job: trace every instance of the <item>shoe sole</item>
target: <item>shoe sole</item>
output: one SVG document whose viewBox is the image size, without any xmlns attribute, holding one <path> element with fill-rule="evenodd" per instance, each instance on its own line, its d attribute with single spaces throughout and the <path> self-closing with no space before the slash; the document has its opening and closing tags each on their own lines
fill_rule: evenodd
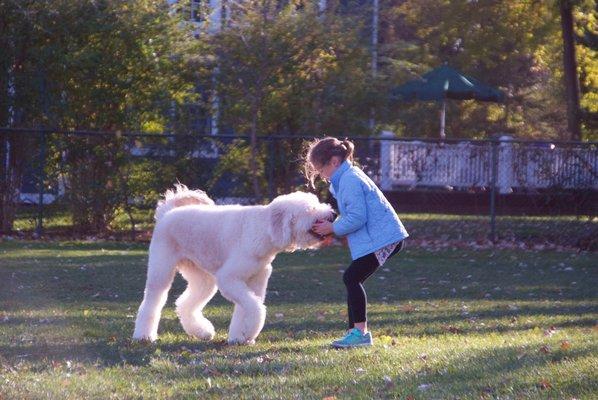
<svg viewBox="0 0 598 400">
<path fill-rule="evenodd" d="M 340 349 L 342 348 L 361 347 L 368 347 L 373 346 L 373 343 L 365 343 L 361 344 L 344 345 L 336 344 L 332 344 L 331 346 L 334 348 Z"/>
</svg>

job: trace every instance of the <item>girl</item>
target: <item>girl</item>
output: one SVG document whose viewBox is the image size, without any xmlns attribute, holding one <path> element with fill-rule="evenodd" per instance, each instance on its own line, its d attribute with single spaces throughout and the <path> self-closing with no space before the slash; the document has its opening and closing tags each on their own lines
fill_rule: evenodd
<svg viewBox="0 0 598 400">
<path fill-rule="evenodd" d="M 339 215 L 334 222 L 326 221 L 318 221 L 312 228 L 318 235 L 327 235 L 333 233 L 337 236 L 346 236 L 353 261 L 343 275 L 343 281 L 347 289 L 349 330 L 345 337 L 333 342 L 332 346 L 338 348 L 369 346 L 373 344 L 372 336 L 367 327 L 367 298 L 362 284 L 370 276 L 389 258 L 400 251 L 408 234 L 393 208 L 372 180 L 359 168 L 352 163 L 355 144 L 346 139 L 342 141 L 332 137 L 313 140 L 308 147 L 304 163 L 305 174 L 312 188 L 317 176 L 330 182 L 330 192 L 337 199 Z"/>
</svg>

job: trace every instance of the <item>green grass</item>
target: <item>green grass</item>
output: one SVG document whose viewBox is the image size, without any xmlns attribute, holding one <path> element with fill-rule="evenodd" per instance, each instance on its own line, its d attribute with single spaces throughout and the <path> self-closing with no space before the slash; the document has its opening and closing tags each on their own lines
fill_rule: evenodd
<svg viewBox="0 0 598 400">
<path fill-rule="evenodd" d="M 177 277 L 164 312 L 157 344 L 131 343 L 130 338 L 145 279 L 146 245 L 122 243 L 48 242 L 0 241 L 0 398 L 104 399 L 167 398 L 312 399 L 334 398 L 469 399 L 590 399 L 598 397 L 598 301 L 595 288 L 598 276 L 595 253 L 556 252 L 436 250 L 410 247 L 386 264 L 366 283 L 369 299 L 369 319 L 376 343 L 372 348 L 343 351 L 331 350 L 328 344 L 345 330 L 345 294 L 340 271 L 349 261 L 346 248 L 278 255 L 267 295 L 268 318 L 255 346 L 229 346 L 224 343 L 232 306 L 217 295 L 205 310 L 218 332 L 214 342 L 198 342 L 186 336 L 175 317 L 173 302 L 185 283 Z"/>
<path fill-rule="evenodd" d="M 522 242 L 537 244 L 547 243 L 571 247 L 577 246 L 579 241 L 585 238 L 598 236 L 598 219 L 585 216 L 496 216 L 496 232 L 498 240 Z M 490 232 L 490 217 L 473 215 L 431 214 L 412 213 L 401 215 L 401 219 L 408 228 L 410 234 L 414 237 L 430 240 L 448 241 L 452 240 L 475 241 L 488 239 Z"/>
<path fill-rule="evenodd" d="M 496 221 L 497 240 L 524 242 L 531 244 L 542 244 L 546 243 L 570 247 L 579 247 L 579 241 L 598 236 L 598 219 L 585 216 L 497 216 Z M 416 213 L 407 213 L 400 216 L 413 238 L 438 241 L 473 241 L 488 240 L 490 232 L 490 216 Z M 55 233 L 68 233 L 72 225 L 72 218 L 68 212 L 48 205 L 43 222 L 45 231 L 51 236 Z M 153 209 L 133 209 L 133 215 L 137 237 L 146 238 L 153 227 Z M 37 222 L 37 210 L 34 208 L 22 209 L 14 225 L 15 231 L 33 233 Z M 130 238 L 129 233 L 131 229 L 130 218 L 124 211 L 119 210 L 110 226 L 113 234 Z"/>
</svg>

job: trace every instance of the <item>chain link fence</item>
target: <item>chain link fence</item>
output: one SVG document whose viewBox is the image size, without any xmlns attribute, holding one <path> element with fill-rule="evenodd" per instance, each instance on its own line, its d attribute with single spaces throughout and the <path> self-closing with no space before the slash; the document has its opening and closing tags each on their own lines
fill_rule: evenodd
<svg viewBox="0 0 598 400">
<path fill-rule="evenodd" d="M 98 132 L 1 129 L 0 133 L 2 170 L 1 187 L 3 232 L 8 235 L 85 237 L 91 235 L 130 239 L 148 238 L 153 224 L 153 208 L 161 193 L 177 182 L 204 190 L 218 203 L 259 204 L 294 190 L 307 190 L 301 169 L 303 143 L 313 137 L 295 136 L 258 137 L 253 145 L 249 137 L 120 133 L 116 132 Z M 519 141 L 508 138 L 492 140 L 432 140 L 396 138 L 384 133 L 378 138 L 354 137 L 357 162 L 385 193 L 400 215 L 414 240 L 436 246 L 484 246 L 491 242 L 539 248 L 548 245 L 596 249 L 598 232 L 598 143 Z M 331 201 L 322 182 L 317 190 L 323 201 Z"/>
</svg>

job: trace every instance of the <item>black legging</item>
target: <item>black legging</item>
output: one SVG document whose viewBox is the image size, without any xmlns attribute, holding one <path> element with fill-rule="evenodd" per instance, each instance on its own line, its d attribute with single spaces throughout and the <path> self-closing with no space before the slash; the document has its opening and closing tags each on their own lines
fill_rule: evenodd
<svg viewBox="0 0 598 400">
<path fill-rule="evenodd" d="M 378 269 L 379 264 L 374 252 L 353 261 L 343 275 L 343 281 L 347 289 L 348 314 L 349 322 L 349 329 L 353 328 L 355 323 L 365 322 L 367 313 L 367 300 L 366 293 L 362 284 L 368 278 Z M 405 241 L 401 241 L 388 258 L 393 256 L 403 249 Z"/>
</svg>

